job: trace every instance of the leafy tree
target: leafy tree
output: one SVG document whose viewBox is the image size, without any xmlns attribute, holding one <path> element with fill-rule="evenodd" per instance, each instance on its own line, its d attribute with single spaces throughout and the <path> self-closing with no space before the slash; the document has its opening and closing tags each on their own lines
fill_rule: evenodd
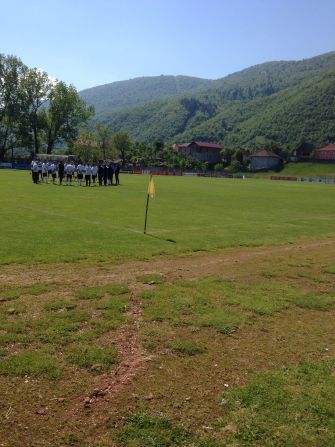
<svg viewBox="0 0 335 447">
<path fill-rule="evenodd" d="M 243 151 L 240 149 L 238 149 L 234 154 L 233 159 L 236 160 L 242 164 L 243 164 Z"/>
<path fill-rule="evenodd" d="M 97 124 L 96 127 L 96 131 L 97 139 L 99 146 L 100 147 L 103 159 L 106 160 L 107 157 L 110 153 L 112 149 L 112 131 L 110 127 L 106 125 L 102 124 Z"/>
<path fill-rule="evenodd" d="M 234 151 L 230 148 L 224 147 L 225 148 L 221 150 L 221 155 L 226 164 L 229 165 L 231 162 Z"/>
<path fill-rule="evenodd" d="M 45 116 L 44 112 L 40 112 L 42 108 L 50 98 L 50 94 L 52 90 L 53 82 L 49 77 L 47 73 L 34 68 L 25 71 L 20 82 L 20 97 L 22 98 L 21 111 L 25 117 L 22 121 L 22 129 L 31 129 L 35 153 L 39 152 L 41 141 L 41 132 L 45 124 Z"/>
<path fill-rule="evenodd" d="M 72 150 L 77 159 L 83 162 L 97 162 L 100 157 L 100 151 L 99 144 L 94 134 L 86 131 L 82 131 L 72 145 Z"/>
<path fill-rule="evenodd" d="M 115 151 L 120 154 L 123 164 L 127 158 L 130 154 L 129 154 L 131 146 L 131 141 L 127 132 L 120 131 L 113 134 L 112 139 L 112 145 Z"/>
<path fill-rule="evenodd" d="M 6 56 L 0 53 L 0 158 L 2 158 L 6 153 L 8 149 L 14 146 L 18 138 L 17 139 L 18 128 L 20 128 L 20 122 L 22 115 L 21 105 L 22 99 L 20 89 L 20 84 L 23 74 L 29 69 L 22 62 L 21 60 L 14 56 Z"/>
<path fill-rule="evenodd" d="M 218 172 L 223 171 L 224 167 L 223 163 L 217 163 L 216 165 L 215 163 L 214 170 Z"/>
<path fill-rule="evenodd" d="M 49 96 L 49 105 L 43 112 L 45 118 L 46 130 L 47 153 L 51 153 L 56 143 L 63 140 L 68 141 L 68 142 L 74 140 L 78 135 L 80 127 L 85 124 L 94 113 L 93 107 L 87 107 L 78 94 L 74 86 L 68 86 L 63 82 L 57 82 L 50 91 Z"/>
<path fill-rule="evenodd" d="M 243 172 L 245 170 L 245 166 L 238 160 L 235 159 L 231 162 L 230 169 L 233 172 Z"/>
</svg>

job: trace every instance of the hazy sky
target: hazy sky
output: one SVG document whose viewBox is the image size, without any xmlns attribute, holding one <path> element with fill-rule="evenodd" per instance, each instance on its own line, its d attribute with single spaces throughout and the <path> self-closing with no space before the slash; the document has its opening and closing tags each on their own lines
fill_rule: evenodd
<svg viewBox="0 0 335 447">
<path fill-rule="evenodd" d="M 0 0 L 1 21 L 0 30 L 0 53 L 13 54 L 21 58 L 28 66 L 41 68 L 59 79 L 75 85 L 79 90 L 100 84 L 142 76 L 150 76 L 164 74 L 182 74 L 214 79 L 253 65 L 271 60 L 288 60 L 305 58 L 335 50 L 334 20 L 335 16 L 335 0 L 125 0 L 9 0 Z"/>
</svg>

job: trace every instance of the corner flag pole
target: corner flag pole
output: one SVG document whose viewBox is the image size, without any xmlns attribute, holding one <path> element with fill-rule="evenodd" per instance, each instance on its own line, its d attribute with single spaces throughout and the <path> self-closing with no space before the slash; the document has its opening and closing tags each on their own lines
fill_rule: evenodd
<svg viewBox="0 0 335 447">
<path fill-rule="evenodd" d="M 154 198 L 155 196 L 155 187 L 153 177 L 151 173 L 149 183 L 147 197 L 146 206 L 145 217 L 144 230 L 144 234 L 146 234 L 147 226 L 147 218 L 149 202 L 149 198 Z"/>
</svg>

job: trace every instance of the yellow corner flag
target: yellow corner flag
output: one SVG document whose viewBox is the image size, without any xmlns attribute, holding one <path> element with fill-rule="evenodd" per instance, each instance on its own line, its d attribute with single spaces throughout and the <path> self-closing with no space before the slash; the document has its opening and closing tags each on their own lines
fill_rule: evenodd
<svg viewBox="0 0 335 447">
<path fill-rule="evenodd" d="M 152 199 L 155 198 L 155 186 L 153 177 L 151 174 L 148 188 L 148 194 Z"/>
<path fill-rule="evenodd" d="M 149 203 L 149 198 L 155 198 L 155 186 L 154 182 L 153 177 L 154 176 L 150 175 L 150 179 L 148 189 L 146 204 L 145 218 L 144 229 L 144 234 L 146 234 L 147 222 L 148 207 Z"/>
</svg>

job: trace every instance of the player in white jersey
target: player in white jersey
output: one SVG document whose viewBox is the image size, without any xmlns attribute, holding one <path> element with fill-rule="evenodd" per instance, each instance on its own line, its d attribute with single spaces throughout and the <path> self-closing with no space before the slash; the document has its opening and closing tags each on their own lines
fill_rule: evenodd
<svg viewBox="0 0 335 447">
<path fill-rule="evenodd" d="M 83 178 L 84 167 L 81 163 L 80 161 L 79 164 L 77 166 L 77 175 L 78 185 L 81 186 Z"/>
<path fill-rule="evenodd" d="M 52 163 L 48 161 L 46 164 L 47 168 L 47 175 L 49 179 L 49 175 L 53 173 L 52 172 L 51 167 Z"/>
<path fill-rule="evenodd" d="M 57 172 L 57 167 L 55 162 L 53 161 L 50 165 L 49 169 L 51 173 L 52 179 L 53 184 L 56 184 Z"/>
<path fill-rule="evenodd" d="M 85 176 L 86 186 L 91 186 L 91 167 L 89 163 L 88 162 L 85 166 Z"/>
<path fill-rule="evenodd" d="M 66 184 L 68 187 L 69 183 L 71 187 L 72 183 L 72 178 L 74 170 L 74 165 L 70 162 L 66 165 L 65 169 L 66 177 Z"/>
<path fill-rule="evenodd" d="M 42 164 L 42 178 L 44 183 L 48 183 L 48 167 L 46 163 L 44 161 Z"/>
<path fill-rule="evenodd" d="M 37 161 L 33 161 L 32 166 L 32 171 L 33 181 L 36 185 L 38 183 L 39 179 L 39 168 L 38 163 Z"/>
<path fill-rule="evenodd" d="M 93 185 L 95 186 L 96 182 L 97 175 L 98 171 L 98 167 L 96 163 L 92 166 L 91 170 L 92 176 Z"/>
</svg>

